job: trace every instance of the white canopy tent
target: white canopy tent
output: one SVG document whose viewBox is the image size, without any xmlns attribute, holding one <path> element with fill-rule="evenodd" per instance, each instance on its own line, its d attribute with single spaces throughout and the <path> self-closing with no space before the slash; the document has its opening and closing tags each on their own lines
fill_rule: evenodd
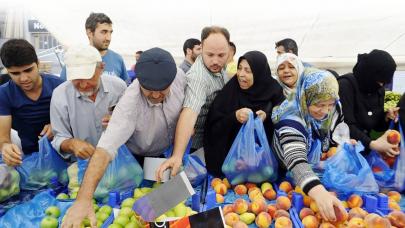
<svg viewBox="0 0 405 228">
<path fill-rule="evenodd" d="M 299 46 L 299 55 L 303 60 L 321 67 L 332 67 L 340 73 L 350 71 L 356 60 L 357 54 L 368 52 L 374 49 L 383 49 L 392 54 L 398 63 L 400 71 L 405 69 L 405 2 L 401 0 L 389 0 L 385 1 L 365 0 L 348 1 L 308 0 L 304 1 L 296 0 L 285 1 L 281 0 L 253 0 L 247 1 L 233 0 L 210 0 L 202 1 L 180 0 L 144 0 L 122 1 L 92 0 L 61 0 L 57 1 L 51 0 L 23 1 L 11 3 L 11 0 L 0 0 L 5 2 L 5 6 L 22 7 L 28 10 L 47 27 L 61 43 L 68 46 L 79 43 L 87 43 L 87 37 L 85 36 L 84 23 L 90 12 L 104 12 L 112 19 L 114 32 L 110 48 L 126 57 L 127 67 L 132 64 L 134 52 L 158 46 L 171 52 L 178 62 L 183 58 L 182 47 L 184 40 L 192 37 L 199 38 L 201 30 L 204 26 L 216 24 L 228 28 L 231 34 L 231 39 L 237 46 L 237 57 L 250 50 L 261 50 L 268 56 L 270 62 L 274 62 L 276 57 L 274 49 L 275 42 L 287 37 L 295 39 Z"/>
</svg>

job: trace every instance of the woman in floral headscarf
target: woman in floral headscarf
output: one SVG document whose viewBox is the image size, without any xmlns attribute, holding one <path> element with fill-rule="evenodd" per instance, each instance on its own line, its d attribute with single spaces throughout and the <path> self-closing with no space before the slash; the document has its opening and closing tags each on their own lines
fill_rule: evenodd
<svg viewBox="0 0 405 228">
<path fill-rule="evenodd" d="M 343 122 L 340 113 L 338 90 L 338 84 L 335 77 L 329 72 L 312 68 L 306 68 L 297 83 L 296 93 L 292 93 L 280 106 L 273 111 L 272 118 L 275 128 L 273 139 L 273 148 L 279 158 L 287 170 L 291 172 L 294 179 L 298 186 L 307 194 L 315 200 L 324 219 L 332 222 L 336 219 L 333 206 L 337 208 L 343 213 L 347 213 L 339 200 L 325 189 L 310 165 L 319 162 L 320 154 L 328 150 L 331 142 L 331 132 L 338 123 Z"/>
<path fill-rule="evenodd" d="M 283 89 L 284 96 L 285 95 L 288 99 L 288 96 L 292 93 L 296 91 L 296 89 L 297 83 L 301 75 L 304 70 L 304 67 L 300 59 L 295 54 L 289 53 L 283 53 L 277 57 L 277 67 L 276 74 L 278 78 L 278 80 Z"/>
</svg>

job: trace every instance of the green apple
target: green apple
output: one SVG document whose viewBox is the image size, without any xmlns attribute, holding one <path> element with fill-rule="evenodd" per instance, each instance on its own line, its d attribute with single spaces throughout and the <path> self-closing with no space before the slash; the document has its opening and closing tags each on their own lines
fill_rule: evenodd
<svg viewBox="0 0 405 228">
<path fill-rule="evenodd" d="M 114 223 L 110 225 L 109 224 L 108 228 L 121 228 L 124 227 L 118 224 L 114 224 Z"/>
<path fill-rule="evenodd" d="M 99 228 L 103 225 L 103 221 L 99 220 L 97 220 L 97 228 Z"/>
<path fill-rule="evenodd" d="M 161 182 L 156 182 L 152 185 L 152 189 L 153 187 L 154 189 L 160 186 L 161 184 Z"/>
<path fill-rule="evenodd" d="M 56 199 L 62 200 L 69 199 L 69 196 L 65 193 L 61 193 L 57 195 Z"/>
<path fill-rule="evenodd" d="M 121 204 L 121 208 L 127 207 L 132 208 L 134 203 L 135 203 L 136 200 L 133 198 L 128 198 L 124 200 Z"/>
<path fill-rule="evenodd" d="M 130 222 L 138 222 L 138 220 L 136 216 L 134 214 L 132 217 L 131 215 Z"/>
<path fill-rule="evenodd" d="M 246 212 L 246 213 L 241 214 L 240 216 L 240 220 L 246 224 L 248 225 L 254 222 L 255 220 L 255 216 L 256 218 L 255 214 Z"/>
<path fill-rule="evenodd" d="M 96 214 L 97 221 L 98 220 L 99 220 L 103 222 L 110 216 L 106 213 L 102 211 L 98 211 Z"/>
<path fill-rule="evenodd" d="M 126 228 L 139 228 L 140 227 L 137 222 L 132 222 L 128 223 L 125 227 Z"/>
<path fill-rule="evenodd" d="M 77 197 L 78 192 L 74 192 L 70 194 L 70 199 L 76 199 Z"/>
<path fill-rule="evenodd" d="M 123 209 L 122 207 L 119 213 L 119 215 L 127 216 L 129 219 L 133 214 L 134 216 L 134 210 L 133 212 L 132 208 L 128 207 L 124 207 Z"/>
<path fill-rule="evenodd" d="M 51 216 L 55 218 L 58 218 L 60 215 L 60 210 L 59 208 L 55 206 L 50 206 L 52 207 L 48 207 L 45 212 L 45 213 L 47 216 Z"/>
<path fill-rule="evenodd" d="M 145 193 L 144 193 L 138 188 L 137 187 L 134 191 L 133 199 L 134 197 L 134 199 L 138 199 L 145 195 Z"/>
<path fill-rule="evenodd" d="M 99 209 L 99 206 L 97 204 L 93 204 L 93 208 L 96 213 Z"/>
<path fill-rule="evenodd" d="M 141 191 L 145 194 L 147 194 L 151 192 L 152 190 L 153 192 L 153 189 L 148 187 L 145 187 L 141 188 Z"/>
<path fill-rule="evenodd" d="M 181 203 L 177 205 L 173 208 L 173 210 L 175 213 L 176 217 L 185 217 L 186 215 L 187 210 L 186 206 L 182 203 Z"/>
<path fill-rule="evenodd" d="M 161 215 L 154 220 L 157 222 L 162 222 L 166 220 L 167 218 L 168 217 L 164 214 Z"/>
<path fill-rule="evenodd" d="M 110 215 L 112 211 L 112 208 L 111 207 L 107 205 L 103 205 L 99 210 L 99 212 L 103 212 L 107 214 L 108 215 Z"/>
<path fill-rule="evenodd" d="M 47 216 L 43 218 L 40 224 L 40 228 L 57 228 L 58 226 L 58 221 L 55 217 L 49 216 Z"/>
<path fill-rule="evenodd" d="M 124 227 L 128 224 L 130 220 L 128 219 L 130 218 L 124 215 L 119 215 L 114 221 L 115 224 L 118 224 Z"/>
<path fill-rule="evenodd" d="M 86 218 L 82 221 L 82 224 L 86 227 L 87 227 L 91 226 L 90 219 Z"/>
</svg>

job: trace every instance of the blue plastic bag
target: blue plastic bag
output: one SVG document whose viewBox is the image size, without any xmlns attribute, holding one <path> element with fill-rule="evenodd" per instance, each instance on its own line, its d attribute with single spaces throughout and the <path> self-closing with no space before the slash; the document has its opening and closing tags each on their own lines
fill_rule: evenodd
<svg viewBox="0 0 405 228">
<path fill-rule="evenodd" d="M 20 188 L 24 190 L 37 190 L 46 187 L 48 187 L 51 182 L 51 179 L 56 177 L 60 183 L 67 184 L 68 180 L 67 173 L 67 164 L 54 149 L 46 137 L 42 137 L 38 142 L 39 146 L 39 151 L 25 156 L 24 155 L 22 165 L 16 167 L 16 169 L 20 175 Z"/>
<path fill-rule="evenodd" d="M 364 150 L 364 146 L 359 142 L 355 145 L 345 143 L 339 146 L 336 154 L 324 162 L 325 166 L 323 176 L 321 181 L 326 188 L 336 191 L 339 195 L 347 196 L 353 193 L 359 194 L 374 193 L 378 193 L 379 189 L 370 167 L 364 157 L 359 153 Z"/>
<path fill-rule="evenodd" d="M 193 187 L 199 186 L 204 180 L 207 176 L 207 170 L 205 166 L 198 156 L 194 155 L 187 154 L 184 159 L 185 160 L 184 165 L 184 171 L 186 175 Z"/>
<path fill-rule="evenodd" d="M 269 146 L 263 124 L 262 120 L 258 117 L 254 120 L 253 113 L 250 113 L 248 121 L 244 124 L 242 126 L 236 137 L 224 162 L 222 166 L 222 171 L 232 185 L 234 185 L 246 182 L 260 183 L 264 181 L 275 181 L 277 177 L 278 164 Z"/>
<path fill-rule="evenodd" d="M 401 126 L 399 123 L 399 128 L 401 136 L 401 141 L 399 146 L 400 150 L 400 154 L 398 155 L 392 168 L 384 161 L 380 154 L 375 151 L 371 151 L 369 155 L 367 156 L 367 160 L 369 164 L 373 171 L 374 176 L 379 186 L 384 189 L 388 190 L 392 190 L 403 191 L 405 188 L 405 144 L 403 131 Z"/>
<path fill-rule="evenodd" d="M 117 156 L 111 161 L 106 170 L 103 177 L 100 181 L 96 190 L 94 194 L 94 198 L 99 201 L 103 203 L 107 203 L 108 199 L 108 194 L 112 191 L 119 192 L 120 194 L 125 192 L 130 191 L 139 186 L 143 179 L 143 171 L 141 167 L 137 161 L 132 155 L 125 145 L 122 145 L 118 150 Z M 88 164 L 88 160 L 78 159 L 78 180 L 80 184 L 83 179 L 84 174 Z"/>
<path fill-rule="evenodd" d="M 36 195 L 33 199 L 29 201 L 16 206 L 8 211 L 4 216 L 0 217 L 0 227 L 5 228 L 19 228 L 36 227 L 40 227 L 40 221 L 44 218 L 46 209 L 51 206 L 57 206 L 61 210 L 61 214 L 64 214 L 68 208 L 72 205 L 73 202 L 66 202 L 58 201 L 55 197 L 51 195 L 49 191 L 45 191 Z"/>
</svg>

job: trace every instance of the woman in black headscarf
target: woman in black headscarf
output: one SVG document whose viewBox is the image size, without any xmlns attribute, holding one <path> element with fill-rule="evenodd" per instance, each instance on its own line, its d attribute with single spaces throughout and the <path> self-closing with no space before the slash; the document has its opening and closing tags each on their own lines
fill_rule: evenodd
<svg viewBox="0 0 405 228">
<path fill-rule="evenodd" d="M 273 125 L 271 119 L 271 115 L 273 107 L 278 105 L 284 100 L 283 89 L 276 80 L 271 76 L 271 72 L 265 55 L 258 51 L 250 51 L 239 58 L 238 62 L 237 77 L 233 77 L 217 95 L 209 111 L 204 132 L 204 149 L 207 171 L 216 176 L 223 176 L 221 169 L 223 163 L 234 140 L 242 124 L 246 122 L 250 111 L 259 116 L 263 121 L 268 141 L 272 138 L 273 130 Z"/>
<path fill-rule="evenodd" d="M 396 68 L 396 64 L 390 53 L 380 50 L 374 50 L 367 54 L 359 54 L 357 62 L 353 69 L 353 73 L 346 74 L 338 78 L 339 86 L 339 94 L 344 116 L 344 121 L 349 125 L 351 138 L 362 142 L 366 149 L 364 154 L 367 154 L 370 150 L 375 150 L 384 155 L 392 156 L 399 154 L 394 150 L 398 145 L 389 144 L 387 140 L 387 132 L 382 136 L 375 140 L 371 139 L 370 136 L 371 129 L 379 132 L 388 130 L 390 120 L 395 119 L 398 113 L 398 108 L 391 109 L 384 113 L 384 100 L 385 92 L 384 85 L 391 82 Z"/>
</svg>

